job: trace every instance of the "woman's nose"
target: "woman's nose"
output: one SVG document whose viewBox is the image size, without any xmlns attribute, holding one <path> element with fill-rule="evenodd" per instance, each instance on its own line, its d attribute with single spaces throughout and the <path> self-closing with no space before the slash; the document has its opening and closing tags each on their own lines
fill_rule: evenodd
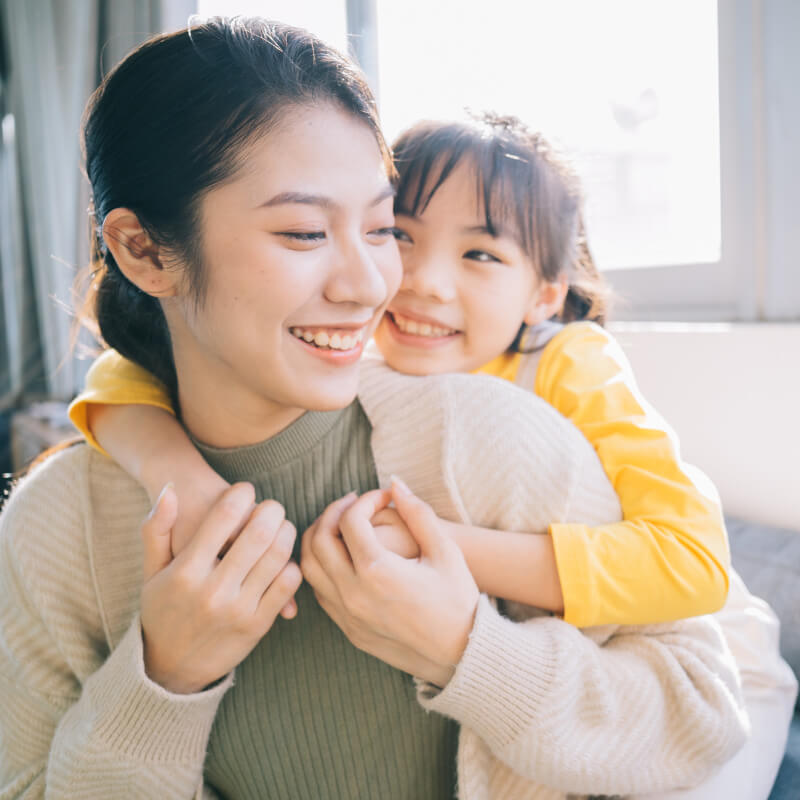
<svg viewBox="0 0 800 800">
<path fill-rule="evenodd" d="M 378 246 L 363 242 L 356 242 L 343 249 L 339 257 L 339 266 L 329 281 L 325 293 L 328 300 L 337 303 L 352 303 L 367 307 L 376 308 L 384 303 L 396 289 L 400 270 L 399 258 L 394 243 Z"/>
</svg>

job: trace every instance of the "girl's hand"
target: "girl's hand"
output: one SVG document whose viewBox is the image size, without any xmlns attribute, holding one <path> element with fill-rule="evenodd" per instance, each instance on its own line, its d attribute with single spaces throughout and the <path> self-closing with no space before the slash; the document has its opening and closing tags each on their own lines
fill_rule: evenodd
<svg viewBox="0 0 800 800">
<path fill-rule="evenodd" d="M 380 510 L 374 515 L 370 521 L 379 542 L 387 549 L 404 558 L 418 558 L 420 554 L 419 545 L 403 519 L 395 508 L 388 507 Z"/>
<path fill-rule="evenodd" d="M 391 491 L 380 490 L 367 493 L 357 500 L 352 494 L 330 505 L 303 537 L 301 566 L 321 605 L 354 645 L 394 666 L 440 686 L 448 682 L 466 646 L 479 596 L 478 589 L 456 544 L 440 530 L 439 520 L 430 507 L 417 498 L 397 480 Z M 392 552 L 380 543 L 369 520 L 392 500 L 419 548 L 419 558 L 406 559 Z"/>
<path fill-rule="evenodd" d="M 171 530 L 178 516 L 177 498 L 172 487 L 166 487 L 142 529 L 144 549 L 144 582 L 141 594 L 141 619 L 146 673 L 152 680 L 174 693 L 194 693 L 223 677 L 247 655 L 272 626 L 278 614 L 300 586 L 302 576 L 297 565 L 289 561 L 296 536 L 294 526 L 285 520 L 282 505 L 268 500 L 253 508 L 255 492 L 250 484 L 235 484 L 215 503 L 189 543 L 176 557 L 172 555 Z M 218 557 L 227 541 L 235 536 L 235 540 L 222 558 Z"/>
<path fill-rule="evenodd" d="M 208 466 L 202 470 L 185 471 L 171 475 L 170 480 L 176 496 L 179 512 L 172 528 L 172 552 L 175 557 L 188 545 L 212 509 L 231 485 Z"/>
</svg>

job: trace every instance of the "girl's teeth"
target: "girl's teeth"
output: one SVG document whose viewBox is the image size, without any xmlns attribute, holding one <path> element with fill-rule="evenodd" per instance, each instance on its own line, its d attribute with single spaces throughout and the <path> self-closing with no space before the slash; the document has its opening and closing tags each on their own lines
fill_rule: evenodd
<svg viewBox="0 0 800 800">
<path fill-rule="evenodd" d="M 395 314 L 393 317 L 395 322 L 400 330 L 413 335 L 439 337 L 451 335 L 457 332 L 455 330 L 444 328 L 426 323 L 414 321 Z"/>
<path fill-rule="evenodd" d="M 312 342 L 314 339 L 314 335 L 310 332 L 307 331 L 302 334 L 302 338 L 308 343 Z"/>
<path fill-rule="evenodd" d="M 330 340 L 328 334 L 323 331 L 319 331 L 314 337 L 314 344 L 319 347 L 323 347 L 328 345 Z"/>
<path fill-rule="evenodd" d="M 341 349 L 341 337 L 338 333 L 334 333 L 330 338 L 329 344 L 331 348 L 337 349 Z"/>
</svg>

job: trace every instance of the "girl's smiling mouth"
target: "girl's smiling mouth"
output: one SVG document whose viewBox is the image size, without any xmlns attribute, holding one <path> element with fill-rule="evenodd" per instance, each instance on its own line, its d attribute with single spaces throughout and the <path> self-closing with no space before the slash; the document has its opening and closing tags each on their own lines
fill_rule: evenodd
<svg viewBox="0 0 800 800">
<path fill-rule="evenodd" d="M 409 316 L 397 311 L 387 311 L 385 317 L 389 323 L 390 330 L 399 337 L 431 340 L 435 342 L 451 339 L 462 332 L 432 320 Z"/>
</svg>

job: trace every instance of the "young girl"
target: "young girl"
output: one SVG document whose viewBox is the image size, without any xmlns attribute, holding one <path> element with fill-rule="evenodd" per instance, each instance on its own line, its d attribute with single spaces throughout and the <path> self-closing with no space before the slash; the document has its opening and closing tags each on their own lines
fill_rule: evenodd
<svg viewBox="0 0 800 800">
<path fill-rule="evenodd" d="M 605 292 L 586 245 L 581 218 L 581 200 L 578 182 L 551 153 L 545 141 L 510 118 L 490 118 L 476 124 L 419 124 L 400 137 L 394 148 L 399 178 L 395 212 L 405 279 L 376 335 L 376 344 L 389 366 L 409 374 L 478 371 L 504 378 L 535 392 L 573 422 L 593 444 L 622 504 L 624 521 L 598 527 L 553 523 L 546 538 L 451 528 L 481 589 L 492 595 L 551 610 L 577 626 L 665 621 L 718 611 L 727 596 L 729 556 L 725 530 L 715 490 L 699 472 L 680 461 L 676 440 L 661 418 L 641 397 L 624 356 L 612 337 L 591 320 L 603 322 Z M 155 496 L 168 480 L 176 484 L 181 510 L 177 540 L 184 539 L 224 487 L 166 411 L 172 413 L 170 397 L 149 374 L 109 351 L 91 368 L 84 393 L 71 405 L 72 420 L 90 442 L 99 443 Z M 323 331 L 296 329 L 295 334 L 322 346 L 338 347 Z"/>
</svg>

